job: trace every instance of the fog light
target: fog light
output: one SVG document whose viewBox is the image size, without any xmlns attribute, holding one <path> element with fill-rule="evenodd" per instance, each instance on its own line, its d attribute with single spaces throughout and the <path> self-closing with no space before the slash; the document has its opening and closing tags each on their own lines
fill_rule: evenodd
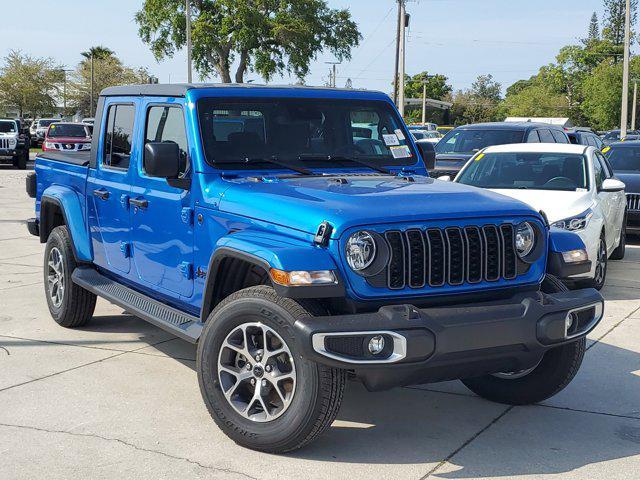
<svg viewBox="0 0 640 480">
<path fill-rule="evenodd" d="M 576 315 L 574 313 L 570 313 L 566 316 L 565 323 L 565 332 L 569 332 L 574 323 L 576 319 Z"/>
<path fill-rule="evenodd" d="M 369 341 L 368 345 L 368 349 L 371 354 L 376 355 L 383 351 L 385 345 L 385 341 L 383 336 L 379 335 L 374 335 Z"/>
<path fill-rule="evenodd" d="M 564 261 L 567 263 L 573 263 L 584 262 L 588 260 L 588 255 L 586 250 L 582 249 L 568 251 L 562 253 Z"/>
</svg>

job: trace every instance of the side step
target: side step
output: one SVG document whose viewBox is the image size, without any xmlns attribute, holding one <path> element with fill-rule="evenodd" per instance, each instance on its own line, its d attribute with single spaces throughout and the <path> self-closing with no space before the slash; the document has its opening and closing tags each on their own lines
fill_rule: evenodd
<svg viewBox="0 0 640 480">
<path fill-rule="evenodd" d="M 132 314 L 192 343 L 196 343 L 201 334 L 203 326 L 198 317 L 190 315 L 160 302 L 106 277 L 91 267 L 79 267 L 74 270 L 72 277 L 73 282 L 91 292 L 123 308 Z"/>
</svg>

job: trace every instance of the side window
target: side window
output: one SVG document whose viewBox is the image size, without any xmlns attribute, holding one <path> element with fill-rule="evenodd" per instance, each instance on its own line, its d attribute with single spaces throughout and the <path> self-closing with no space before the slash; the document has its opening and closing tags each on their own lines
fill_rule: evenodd
<svg viewBox="0 0 640 480">
<path fill-rule="evenodd" d="M 558 130 L 551 130 L 552 135 L 556 142 L 557 143 L 568 143 L 566 136 L 563 132 L 561 132 Z"/>
<path fill-rule="evenodd" d="M 173 106 L 153 106 L 148 109 L 146 122 L 145 137 L 145 144 L 149 142 L 169 142 L 177 144 L 179 148 L 180 160 L 180 178 L 189 170 L 188 147 L 184 117 L 182 108 Z"/>
<path fill-rule="evenodd" d="M 535 130 L 534 130 L 530 132 L 527 139 L 527 143 L 540 143 L 540 138 L 537 131 Z"/>
<path fill-rule="evenodd" d="M 605 177 L 603 169 L 598 157 L 596 153 L 594 156 L 593 166 L 595 179 L 596 189 L 600 190 Z"/>
<path fill-rule="evenodd" d="M 135 107 L 132 105 L 111 105 L 108 109 L 107 126 L 104 136 L 104 140 L 103 165 L 110 168 L 127 170 L 129 166 L 132 144 L 135 113 Z"/>
<path fill-rule="evenodd" d="M 596 135 L 592 135 L 592 139 L 596 148 L 600 150 L 603 148 L 603 143 L 601 139 Z"/>
<path fill-rule="evenodd" d="M 613 172 L 604 156 L 598 152 L 595 152 L 595 156 L 600 164 L 603 172 L 604 178 L 612 178 L 613 176 Z"/>
<path fill-rule="evenodd" d="M 540 137 L 540 141 L 543 143 L 555 143 L 555 141 L 550 131 L 550 130 L 545 129 L 541 129 L 537 131 Z"/>
</svg>

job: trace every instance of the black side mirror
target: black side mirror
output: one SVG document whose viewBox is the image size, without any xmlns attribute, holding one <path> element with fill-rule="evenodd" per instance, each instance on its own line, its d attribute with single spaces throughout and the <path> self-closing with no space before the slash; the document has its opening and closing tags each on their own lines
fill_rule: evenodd
<svg viewBox="0 0 640 480">
<path fill-rule="evenodd" d="M 143 165 L 148 176 L 169 179 L 177 179 L 180 174 L 180 154 L 179 147 L 176 143 L 170 142 L 150 142 L 145 145 Z"/>
<path fill-rule="evenodd" d="M 417 142 L 416 144 L 421 154 L 422 158 L 427 170 L 430 171 L 435 168 L 436 158 L 436 154 L 434 144 L 430 142 Z"/>
</svg>

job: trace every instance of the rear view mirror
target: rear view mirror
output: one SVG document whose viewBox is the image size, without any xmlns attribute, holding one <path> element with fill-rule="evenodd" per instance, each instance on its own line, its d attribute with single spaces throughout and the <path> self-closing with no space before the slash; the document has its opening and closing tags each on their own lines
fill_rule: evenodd
<svg viewBox="0 0 640 480">
<path fill-rule="evenodd" d="M 150 142 L 145 145 L 143 163 L 146 174 L 152 177 L 171 179 L 176 179 L 180 174 L 180 155 L 179 146 L 173 142 Z"/>
<path fill-rule="evenodd" d="M 625 184 L 619 180 L 614 178 L 610 178 L 604 180 L 600 189 L 600 191 L 609 192 L 619 192 L 625 190 Z"/>
<path fill-rule="evenodd" d="M 421 154 L 422 158 L 427 170 L 432 170 L 435 168 L 436 158 L 436 154 L 435 149 L 433 144 L 429 142 L 418 142 L 416 144 Z"/>
</svg>

